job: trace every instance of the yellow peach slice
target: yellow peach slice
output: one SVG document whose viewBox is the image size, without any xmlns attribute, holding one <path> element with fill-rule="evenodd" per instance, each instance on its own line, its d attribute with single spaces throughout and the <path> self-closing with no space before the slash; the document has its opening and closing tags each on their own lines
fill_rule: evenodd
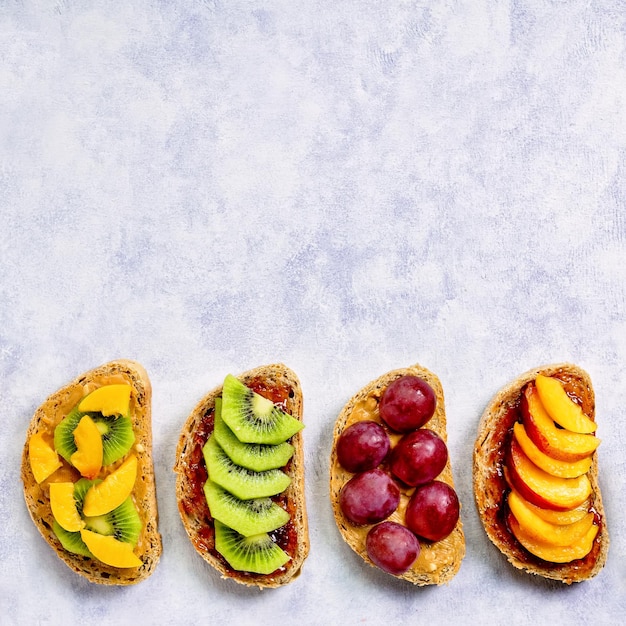
<svg viewBox="0 0 626 626">
<path fill-rule="evenodd" d="M 596 423 L 584 414 L 581 407 L 577 404 L 569 397 L 560 381 L 556 378 L 544 376 L 540 374 L 536 377 L 535 384 L 541 401 L 546 411 L 554 421 L 562 427 L 572 432 L 589 434 L 595 432 L 597 427 Z"/>
<path fill-rule="evenodd" d="M 35 479 L 38 484 L 42 482 L 62 466 L 62 462 L 53 447 L 44 437 L 43 433 L 37 432 L 30 437 L 29 444 L 29 460 L 31 469 Z"/>
<path fill-rule="evenodd" d="M 522 396 L 521 406 L 522 418 L 527 434 L 539 449 L 547 455 L 559 460 L 570 462 L 579 461 L 592 454 L 601 442 L 595 435 L 576 433 L 563 429 L 557 428 L 553 419 L 549 416 L 540 400 L 535 386 L 531 384 L 527 386 Z"/>
<path fill-rule="evenodd" d="M 126 384 L 114 384 L 101 387 L 93 391 L 82 400 L 77 409 L 82 412 L 100 412 L 103 416 L 120 415 L 128 415 L 130 403 L 131 386 Z"/>
<path fill-rule="evenodd" d="M 77 510 L 76 503 L 74 496 L 74 482 L 59 482 L 50 484 L 50 503 L 53 516 L 62 528 L 70 532 L 76 532 L 82 529 L 85 525 Z"/>
<path fill-rule="evenodd" d="M 523 499 L 519 497 L 515 491 L 511 491 L 508 498 L 509 507 L 512 513 L 527 536 L 537 541 L 548 543 L 554 546 L 567 546 L 575 544 L 580 538 L 584 536 L 592 525 L 594 520 L 594 514 L 589 512 L 579 521 L 566 525 L 557 525 L 547 522 L 533 512 L 533 510 L 527 507 Z"/>
<path fill-rule="evenodd" d="M 110 474 L 101 482 L 92 486 L 86 493 L 83 506 L 83 513 L 89 517 L 103 515 L 111 511 L 116 508 L 124 502 L 132 492 L 134 486 L 137 473 L 137 457 L 131 454 L 115 471 Z"/>
<path fill-rule="evenodd" d="M 91 553 L 99 560 L 104 563 L 113 567 L 124 568 L 137 567 L 142 565 L 142 561 L 133 553 L 133 546 L 129 543 L 122 542 L 116 539 L 112 536 L 106 536 L 84 529 L 80 529 L 81 537 Z"/>
<path fill-rule="evenodd" d="M 590 468 L 592 464 L 592 457 L 588 456 L 579 461 L 571 462 L 557 460 L 543 453 L 528 436 L 522 423 L 516 422 L 513 429 L 515 438 L 518 442 L 525 453 L 533 463 L 548 473 L 555 476 L 566 478 L 574 478 L 586 473 Z"/>
<path fill-rule="evenodd" d="M 102 436 L 95 422 L 87 415 L 81 418 L 73 433 L 77 449 L 70 457 L 70 461 L 80 472 L 82 476 L 91 479 L 95 478 L 98 474 L 102 466 L 103 454 L 103 447 Z"/>
<path fill-rule="evenodd" d="M 567 563 L 575 560 L 584 558 L 591 550 L 593 546 L 593 542 L 599 530 L 598 526 L 592 525 L 585 535 L 584 535 L 573 544 L 568 546 L 555 546 L 545 542 L 541 542 L 534 539 L 526 534 L 512 514 L 509 514 L 507 518 L 508 525 L 515 536 L 522 545 L 532 554 L 546 561 L 554 563 Z"/>
<path fill-rule="evenodd" d="M 520 493 L 513 489 L 516 493 L 518 498 L 522 499 L 525 506 L 531 510 L 539 517 L 547 522 L 557 525 L 566 525 L 574 523 L 580 520 L 589 513 L 589 501 L 587 500 L 577 507 L 563 511 L 558 511 L 542 508 L 526 500 Z"/>
</svg>

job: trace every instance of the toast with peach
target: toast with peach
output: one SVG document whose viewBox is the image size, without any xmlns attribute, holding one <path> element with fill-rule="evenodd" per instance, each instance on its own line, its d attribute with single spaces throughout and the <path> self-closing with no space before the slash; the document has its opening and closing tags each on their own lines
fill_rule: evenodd
<svg viewBox="0 0 626 626">
<path fill-rule="evenodd" d="M 475 501 L 481 521 L 489 538 L 513 566 L 526 572 L 569 584 L 582 581 L 597 575 L 605 564 L 609 543 L 609 536 L 598 478 L 597 450 L 601 440 L 596 436 L 595 397 L 590 377 L 582 368 L 570 363 L 543 366 L 526 372 L 499 391 L 489 404 L 481 417 L 473 454 L 473 482 Z"/>
<path fill-rule="evenodd" d="M 161 537 L 158 531 L 158 515 L 152 454 L 151 385 L 146 371 L 139 363 L 129 360 L 116 360 L 86 372 L 50 396 L 36 411 L 29 425 L 22 455 L 21 474 L 28 511 L 40 533 L 67 566 L 91 582 L 107 585 L 131 585 L 146 579 L 154 571 L 162 551 Z"/>
</svg>

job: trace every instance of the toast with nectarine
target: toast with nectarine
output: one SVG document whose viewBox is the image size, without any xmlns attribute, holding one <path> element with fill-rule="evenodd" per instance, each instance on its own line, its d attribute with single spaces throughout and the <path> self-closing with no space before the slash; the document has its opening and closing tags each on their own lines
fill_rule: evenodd
<svg viewBox="0 0 626 626">
<path fill-rule="evenodd" d="M 570 584 L 588 579 L 598 574 L 605 563 L 610 541 L 598 478 L 597 450 L 600 440 L 596 435 L 595 398 L 591 380 L 587 372 L 570 362 L 539 367 L 524 373 L 499 391 L 486 408 L 480 420 L 473 455 L 473 483 L 475 500 L 480 519 L 489 538 L 513 566 L 529 573 Z"/>
<path fill-rule="evenodd" d="M 163 544 L 159 533 L 155 478 L 152 457 L 151 384 L 146 371 L 138 362 L 122 359 L 104 364 L 83 374 L 48 397 L 36 411 L 29 424 L 22 456 L 21 474 L 28 511 L 41 535 L 68 567 L 91 582 L 107 585 L 130 585 L 140 582 L 152 574 L 160 558 Z"/>
</svg>

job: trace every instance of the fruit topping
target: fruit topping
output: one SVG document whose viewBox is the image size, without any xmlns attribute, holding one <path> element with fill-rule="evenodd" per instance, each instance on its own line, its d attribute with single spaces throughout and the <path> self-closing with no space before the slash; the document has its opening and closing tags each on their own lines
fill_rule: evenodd
<svg viewBox="0 0 626 626">
<path fill-rule="evenodd" d="M 126 416 L 129 414 L 130 404 L 131 386 L 126 384 L 114 384 L 102 386 L 98 388 L 86 396 L 78 405 L 78 410 L 83 413 L 92 412 L 98 412 L 105 416 L 110 416 L 117 415 Z"/>
<path fill-rule="evenodd" d="M 74 483 L 70 482 L 50 483 L 50 503 L 53 516 L 59 525 L 65 530 L 69 532 L 77 532 L 86 525 L 78 512 L 77 505 L 74 494 Z"/>
<path fill-rule="evenodd" d="M 37 483 L 41 483 L 63 465 L 59 456 L 51 444 L 46 439 L 43 433 L 39 432 L 33 434 L 29 441 L 29 461 L 32 472 Z"/>
<path fill-rule="evenodd" d="M 432 388 L 426 381 L 419 377 L 410 375 L 406 375 L 397 379 L 388 385 L 381 398 L 379 409 L 381 419 L 393 430 L 399 432 L 408 432 L 421 427 L 429 421 L 433 415 L 436 407 L 436 396 Z"/>
<path fill-rule="evenodd" d="M 116 508 L 130 496 L 134 487 L 137 474 L 137 459 L 135 455 L 130 455 L 117 469 L 105 477 L 103 481 L 93 485 L 86 494 L 83 506 L 83 511 L 86 516 L 97 516 L 106 514 Z"/>
<path fill-rule="evenodd" d="M 376 468 L 357 474 L 346 483 L 340 494 L 340 506 L 343 513 L 351 522 L 358 525 L 373 524 L 384 520 L 396 510 L 400 501 L 400 490 L 391 477 L 381 469 Z"/>
<path fill-rule="evenodd" d="M 355 473 L 373 469 L 382 463 L 389 451 L 391 446 L 389 437 L 381 424 L 372 420 L 362 420 L 354 423 L 344 430 L 338 438 L 336 451 L 339 463 L 348 471 Z"/>
<path fill-rule="evenodd" d="M 439 541 L 447 537 L 455 527 L 458 521 L 460 513 L 460 503 L 455 490 L 446 483 L 435 480 L 422 486 L 418 487 L 412 495 L 406 510 L 405 520 L 407 527 L 419 537 L 432 542 Z"/>
<path fill-rule="evenodd" d="M 366 539 L 366 550 L 371 561 L 381 569 L 393 575 L 402 575 L 411 567 L 419 555 L 420 551 L 420 544 L 414 533 L 404 526 L 398 523 L 390 521 L 386 521 L 372 527 L 368 532 Z"/>
<path fill-rule="evenodd" d="M 448 459 L 447 446 L 440 436 L 433 431 L 425 428 L 421 428 L 403 436 L 393 449 L 390 460 L 390 469 L 393 475 L 406 484 L 412 486 L 422 485 L 436 478 L 443 470 Z"/>
<path fill-rule="evenodd" d="M 83 528 L 80 532 L 83 541 L 89 550 L 97 559 L 110 566 L 120 568 L 138 567 L 142 565 L 142 561 L 134 554 L 132 544 L 120 541 L 111 536 L 106 536 Z"/>
<path fill-rule="evenodd" d="M 74 439 L 76 446 L 76 451 L 71 455 L 70 460 L 71 464 L 78 469 L 82 476 L 92 479 L 98 475 L 102 466 L 103 452 L 102 436 L 98 428 L 89 415 L 84 415 L 80 420 L 73 432 Z"/>
</svg>

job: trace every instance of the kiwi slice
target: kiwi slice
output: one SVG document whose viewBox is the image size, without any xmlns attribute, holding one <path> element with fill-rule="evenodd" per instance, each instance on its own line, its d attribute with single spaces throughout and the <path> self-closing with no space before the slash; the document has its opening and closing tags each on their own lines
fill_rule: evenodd
<svg viewBox="0 0 626 626">
<path fill-rule="evenodd" d="M 54 433 L 54 445 L 57 452 L 70 463 L 70 458 L 77 449 L 73 433 L 83 415 L 88 414 L 95 422 L 102 435 L 103 441 L 103 466 L 110 465 L 123 457 L 131 448 L 135 440 L 131 420 L 127 417 L 106 417 L 99 413 L 83 413 L 74 408 L 56 427 Z"/>
<path fill-rule="evenodd" d="M 209 479 L 204 486 L 204 491 L 209 509 L 212 517 L 245 536 L 249 536 L 272 531 L 286 524 L 290 518 L 289 513 L 269 498 L 260 498 L 248 500 L 242 500 L 231 494 Z"/>
<path fill-rule="evenodd" d="M 285 466 L 294 453 L 294 448 L 288 441 L 276 445 L 247 443 L 239 441 L 233 432 L 224 421 L 221 416 L 221 398 L 216 398 L 214 420 L 214 435 L 216 440 L 233 463 L 253 471 L 260 472 Z"/>
<path fill-rule="evenodd" d="M 265 497 L 275 495 L 285 490 L 291 482 L 290 477 L 279 469 L 273 469 L 260 472 L 256 472 L 234 464 L 212 434 L 203 448 L 203 453 L 209 476 L 216 483 L 226 490 L 242 500 Z"/>
<path fill-rule="evenodd" d="M 105 515 L 93 517 L 83 516 L 83 506 L 85 495 L 92 485 L 101 482 L 100 480 L 90 480 L 82 477 L 74 485 L 74 496 L 78 511 L 85 522 L 87 529 L 105 535 L 113 535 L 116 539 L 136 545 L 142 528 L 142 523 L 131 497 L 127 498 L 120 506 Z M 70 552 L 94 558 L 83 541 L 79 532 L 70 532 L 63 529 L 58 523 L 53 521 L 53 530 L 63 547 Z"/>
<path fill-rule="evenodd" d="M 223 384 L 221 413 L 223 419 L 240 441 L 247 443 L 270 444 L 281 444 L 303 428 L 303 423 L 287 413 L 267 399 L 247 387 L 235 377 L 229 374 L 225 379 Z"/>
<path fill-rule="evenodd" d="M 261 574 L 270 574 L 286 564 L 291 557 L 274 543 L 268 534 L 262 533 L 246 537 L 216 520 L 215 525 L 215 548 L 235 570 Z"/>
</svg>

